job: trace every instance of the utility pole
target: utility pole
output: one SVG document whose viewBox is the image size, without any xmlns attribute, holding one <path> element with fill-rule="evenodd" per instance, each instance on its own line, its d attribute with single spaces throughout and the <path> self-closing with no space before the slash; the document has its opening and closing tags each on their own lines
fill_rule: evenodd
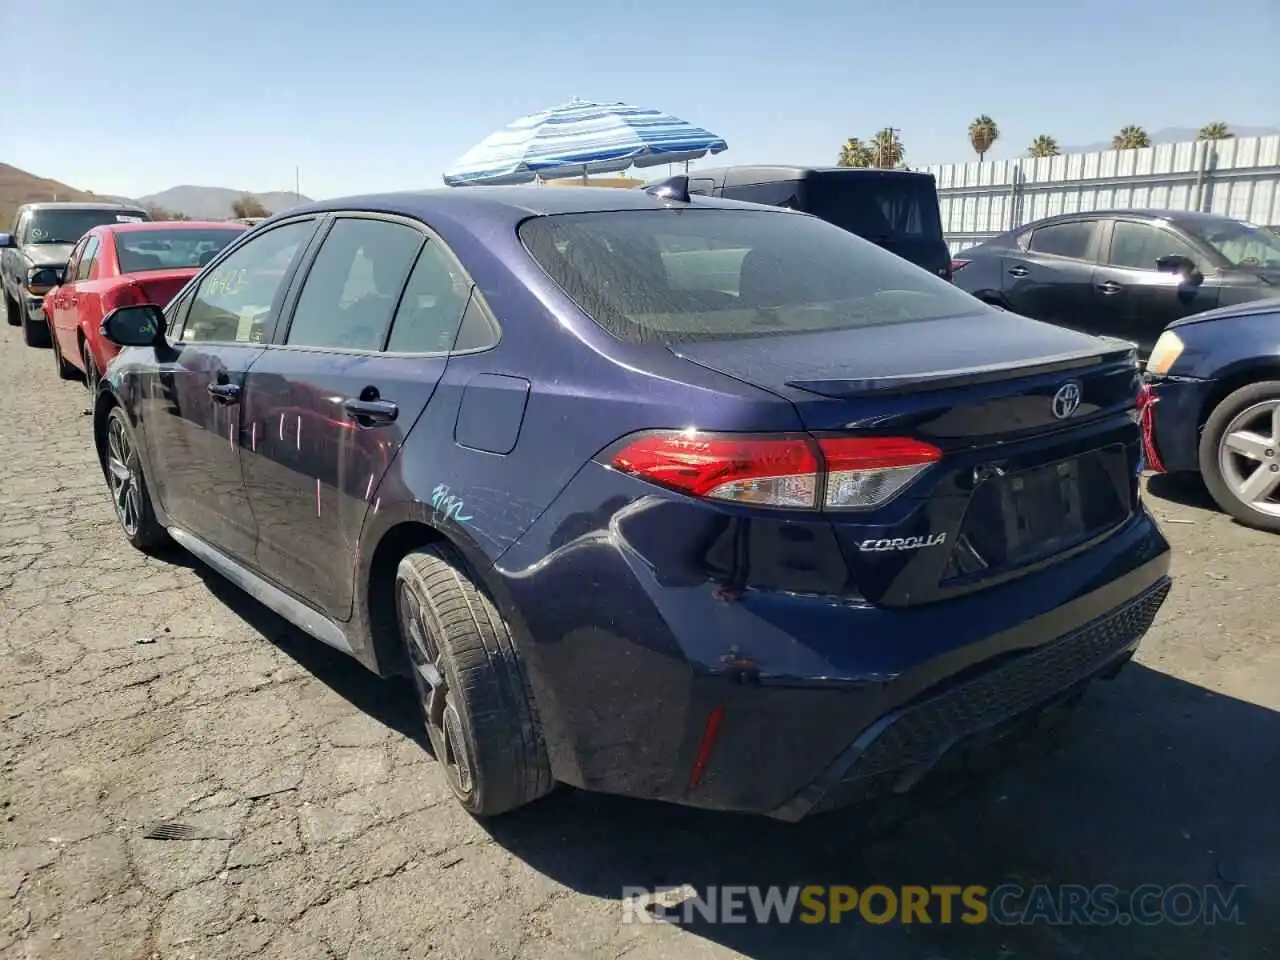
<svg viewBox="0 0 1280 960">
<path fill-rule="evenodd" d="M 300 167 L 295 165 L 295 198 L 300 206 L 302 201 L 300 190 Z"/>
</svg>

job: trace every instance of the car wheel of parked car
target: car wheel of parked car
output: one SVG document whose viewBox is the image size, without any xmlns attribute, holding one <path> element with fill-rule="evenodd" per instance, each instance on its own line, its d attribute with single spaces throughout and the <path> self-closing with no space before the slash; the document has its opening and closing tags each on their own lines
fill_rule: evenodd
<svg viewBox="0 0 1280 960">
<path fill-rule="evenodd" d="M 96 392 L 99 378 L 99 375 L 89 346 L 86 340 L 82 345 L 81 349 L 82 353 L 82 362 L 84 366 L 84 381 L 87 388 L 92 395 Z"/>
<path fill-rule="evenodd" d="M 47 323 L 33 321 L 25 312 L 21 319 L 24 341 L 29 347 L 46 348 L 50 346 L 50 332 Z"/>
<path fill-rule="evenodd" d="M 63 357 L 56 337 L 51 336 L 52 351 L 55 360 L 55 364 L 59 377 L 64 380 L 75 380 L 80 378 L 80 371 L 73 365 L 67 362 Z"/>
<path fill-rule="evenodd" d="M 19 326 L 21 323 L 21 315 L 19 305 L 11 298 L 6 295 L 4 297 L 4 304 L 7 322 L 12 326 Z"/>
<path fill-rule="evenodd" d="M 461 556 L 449 545 L 433 545 L 407 555 L 399 564 L 396 577 L 396 598 L 398 619 L 433 754 L 445 770 L 450 787 L 466 809 L 476 817 L 501 814 L 537 799 L 553 789 L 550 770 L 525 674 L 507 624 L 488 594 L 469 576 Z"/>
<path fill-rule="evenodd" d="M 1214 499 L 1223 510 L 1245 525 L 1266 531 L 1280 532 L 1280 381 L 1264 381 L 1246 386 L 1233 392 L 1216 407 L 1206 422 L 1199 446 L 1199 461 L 1206 486 Z"/>
<path fill-rule="evenodd" d="M 116 406 L 108 414 L 102 462 L 118 521 L 126 537 L 136 549 L 149 551 L 167 541 L 167 531 L 161 526 L 154 513 L 133 433 L 124 409 Z"/>
</svg>

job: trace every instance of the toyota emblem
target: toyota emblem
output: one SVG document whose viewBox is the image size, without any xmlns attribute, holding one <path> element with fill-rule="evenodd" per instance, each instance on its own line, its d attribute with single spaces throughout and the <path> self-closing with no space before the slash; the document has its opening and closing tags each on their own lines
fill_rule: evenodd
<svg viewBox="0 0 1280 960">
<path fill-rule="evenodd" d="M 1079 406 L 1081 399 L 1081 388 L 1079 383 L 1070 381 L 1060 386 L 1052 398 L 1051 407 L 1053 415 L 1056 419 L 1064 420 L 1072 416 Z"/>
</svg>

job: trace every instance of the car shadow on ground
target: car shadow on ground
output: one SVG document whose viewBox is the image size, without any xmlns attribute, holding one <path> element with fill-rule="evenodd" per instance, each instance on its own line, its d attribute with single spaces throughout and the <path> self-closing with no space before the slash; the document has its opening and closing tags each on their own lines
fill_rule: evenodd
<svg viewBox="0 0 1280 960">
<path fill-rule="evenodd" d="M 686 932 L 758 960 L 870 957 L 880 960 L 1046 960 L 1063 957 L 1181 960 L 1271 960 L 1280 955 L 1280 760 L 1280 713 L 1199 687 L 1132 662 L 1115 680 L 1095 684 L 1053 740 L 1056 748 L 1046 756 L 1037 740 L 1018 752 L 1018 760 L 957 791 L 930 788 L 892 829 L 869 823 L 868 811 L 846 810 L 794 824 L 561 789 L 544 800 L 486 824 L 497 843 L 552 879 L 581 894 L 616 901 L 630 888 L 754 886 L 959 886 L 1111 885 L 1127 891 L 1145 884 L 1218 888 L 1225 897 L 1238 888 L 1239 923 L 1073 926 L 943 923 L 935 900 L 930 922 L 870 924 L 855 911 L 838 923 L 709 923 L 696 913 L 677 921 Z M 223 603 L 326 685 L 385 726 L 421 742 L 417 708 L 408 683 L 380 680 L 344 655 L 304 635 L 201 563 L 193 566 Z"/>
<path fill-rule="evenodd" d="M 1219 508 L 1208 492 L 1201 477 L 1197 474 L 1158 474 L 1147 477 L 1147 490 L 1149 494 L 1169 503 L 1211 511 L 1219 513 Z"/>
</svg>

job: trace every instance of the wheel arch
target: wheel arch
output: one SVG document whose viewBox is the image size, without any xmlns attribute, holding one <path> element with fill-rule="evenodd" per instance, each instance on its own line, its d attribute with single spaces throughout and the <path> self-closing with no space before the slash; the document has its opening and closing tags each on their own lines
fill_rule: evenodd
<svg viewBox="0 0 1280 960">
<path fill-rule="evenodd" d="M 1280 380 L 1280 357 L 1262 357 L 1231 366 L 1216 380 L 1214 387 L 1206 395 L 1198 413 L 1196 428 L 1198 438 L 1214 410 L 1229 396 L 1236 391 L 1252 383 L 1273 379 Z"/>
</svg>

